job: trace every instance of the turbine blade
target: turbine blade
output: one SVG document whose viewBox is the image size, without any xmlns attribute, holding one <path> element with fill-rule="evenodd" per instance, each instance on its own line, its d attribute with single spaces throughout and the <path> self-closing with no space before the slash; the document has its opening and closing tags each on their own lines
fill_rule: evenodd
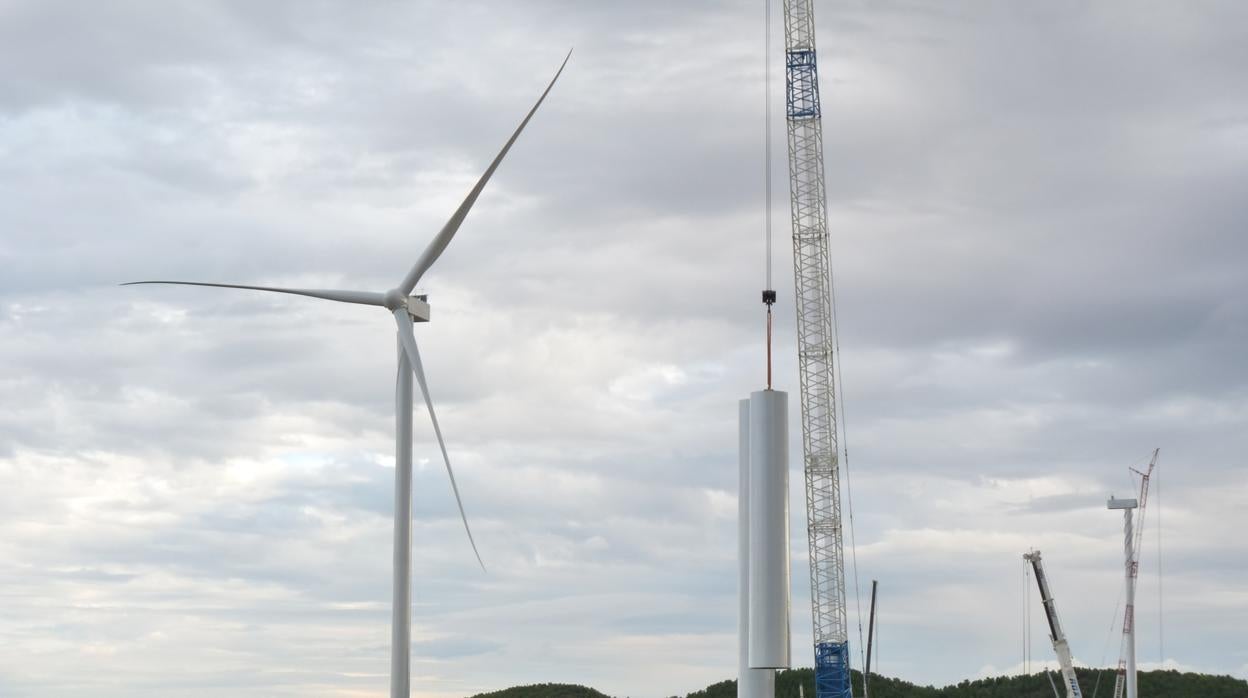
<svg viewBox="0 0 1248 698">
<path fill-rule="evenodd" d="M 491 163 L 484 173 L 444 226 L 426 248 L 398 287 L 403 295 L 410 295 L 417 283 L 444 251 L 464 220 L 483 189 L 511 147 L 553 87 L 570 58 L 570 50 L 560 67 L 537 101 Z"/>
<path fill-rule="evenodd" d="M 438 444 L 441 451 L 457 505 L 471 546 L 481 568 L 485 572 L 485 567 L 472 534 L 457 485 L 449 457 L 432 402 L 414 334 L 412 320 L 405 309 L 395 309 L 394 313 L 398 326 L 398 335 L 406 356 L 411 366 L 428 410 Z"/>
<path fill-rule="evenodd" d="M 310 297 L 340 302 L 385 307 L 385 294 L 373 292 L 342 290 L 316 289 L 303 289 L 212 283 L 203 282 L 169 281 L 161 280 L 159 281 L 139 281 L 120 284 L 122 286 L 150 284 L 182 285 L 251 290 L 280 293 Z"/>
</svg>

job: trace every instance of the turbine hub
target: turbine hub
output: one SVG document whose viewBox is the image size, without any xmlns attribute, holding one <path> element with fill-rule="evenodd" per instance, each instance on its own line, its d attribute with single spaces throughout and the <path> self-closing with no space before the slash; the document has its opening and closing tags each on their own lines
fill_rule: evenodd
<svg viewBox="0 0 1248 698">
<path fill-rule="evenodd" d="M 406 308 L 406 298 L 399 289 L 395 288 L 387 291 L 384 295 L 384 304 L 386 308 L 392 312 L 400 308 Z"/>
</svg>

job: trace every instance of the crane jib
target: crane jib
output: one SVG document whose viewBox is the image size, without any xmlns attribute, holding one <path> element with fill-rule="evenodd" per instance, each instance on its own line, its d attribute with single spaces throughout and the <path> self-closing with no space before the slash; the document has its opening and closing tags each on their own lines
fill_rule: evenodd
<svg viewBox="0 0 1248 698">
<path fill-rule="evenodd" d="M 816 698 L 852 698 L 844 562 L 836 381 L 837 354 L 829 240 L 813 0 L 784 0 L 787 138 L 794 267 L 798 360 L 811 586 Z"/>
</svg>

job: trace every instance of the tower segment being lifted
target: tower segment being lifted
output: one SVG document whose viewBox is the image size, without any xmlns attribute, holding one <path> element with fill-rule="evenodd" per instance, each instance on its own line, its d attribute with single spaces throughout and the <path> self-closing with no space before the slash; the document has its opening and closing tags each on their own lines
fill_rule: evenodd
<svg viewBox="0 0 1248 698">
<path fill-rule="evenodd" d="M 819 90 L 816 55 L 813 0 L 784 0 L 786 75 L 786 108 L 794 263 L 799 375 L 815 663 L 816 698 L 851 698 L 843 550 L 834 367 L 835 338 Z"/>
</svg>

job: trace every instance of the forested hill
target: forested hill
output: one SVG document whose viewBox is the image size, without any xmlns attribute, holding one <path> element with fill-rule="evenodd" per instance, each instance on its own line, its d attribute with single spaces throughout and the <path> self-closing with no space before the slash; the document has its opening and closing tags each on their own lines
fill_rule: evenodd
<svg viewBox="0 0 1248 698">
<path fill-rule="evenodd" d="M 964 681 L 958 684 L 944 687 L 918 686 L 901 680 L 872 676 L 870 689 L 872 698 L 1052 698 L 1053 691 L 1047 678 L 1042 675 L 1027 675 Z M 1139 673 L 1139 688 L 1141 695 L 1159 698 L 1248 698 L 1248 682 L 1231 677 L 1168 671 L 1152 671 Z M 566 684 L 535 684 L 475 695 L 471 698 L 609 698 L 605 694 L 585 686 Z M 812 669 L 797 669 L 777 673 L 776 698 L 799 698 L 799 685 L 805 685 L 805 698 L 815 698 Z M 1077 674 L 1086 697 L 1091 698 L 1095 691 L 1098 698 L 1110 698 L 1115 677 L 1112 672 L 1078 669 Z M 705 689 L 688 694 L 685 698 L 736 698 L 736 681 L 731 680 L 713 684 Z M 861 696 L 861 676 L 855 671 L 853 675 L 855 696 Z"/>
<path fill-rule="evenodd" d="M 1035 674 L 966 681 L 946 687 L 917 686 L 905 681 L 872 675 L 870 687 L 871 698 L 1053 698 L 1053 690 L 1046 676 Z M 1219 676 L 1171 671 L 1139 672 L 1139 691 L 1141 695 L 1162 698 L 1248 698 L 1248 682 L 1228 676 Z M 815 698 L 813 669 L 796 669 L 777 673 L 776 698 L 799 698 L 799 685 L 804 685 L 806 698 Z M 1114 672 L 1076 669 L 1078 680 L 1085 696 L 1092 698 L 1094 691 L 1099 698 L 1109 698 L 1113 694 Z M 687 698 L 736 698 L 736 680 L 716 683 L 706 689 L 688 694 Z M 861 696 L 861 676 L 856 670 L 853 674 L 854 696 Z"/>
<path fill-rule="evenodd" d="M 546 683 L 513 687 L 499 691 L 477 694 L 471 698 L 610 698 L 604 694 L 596 690 L 581 685 L 569 684 Z"/>
</svg>

